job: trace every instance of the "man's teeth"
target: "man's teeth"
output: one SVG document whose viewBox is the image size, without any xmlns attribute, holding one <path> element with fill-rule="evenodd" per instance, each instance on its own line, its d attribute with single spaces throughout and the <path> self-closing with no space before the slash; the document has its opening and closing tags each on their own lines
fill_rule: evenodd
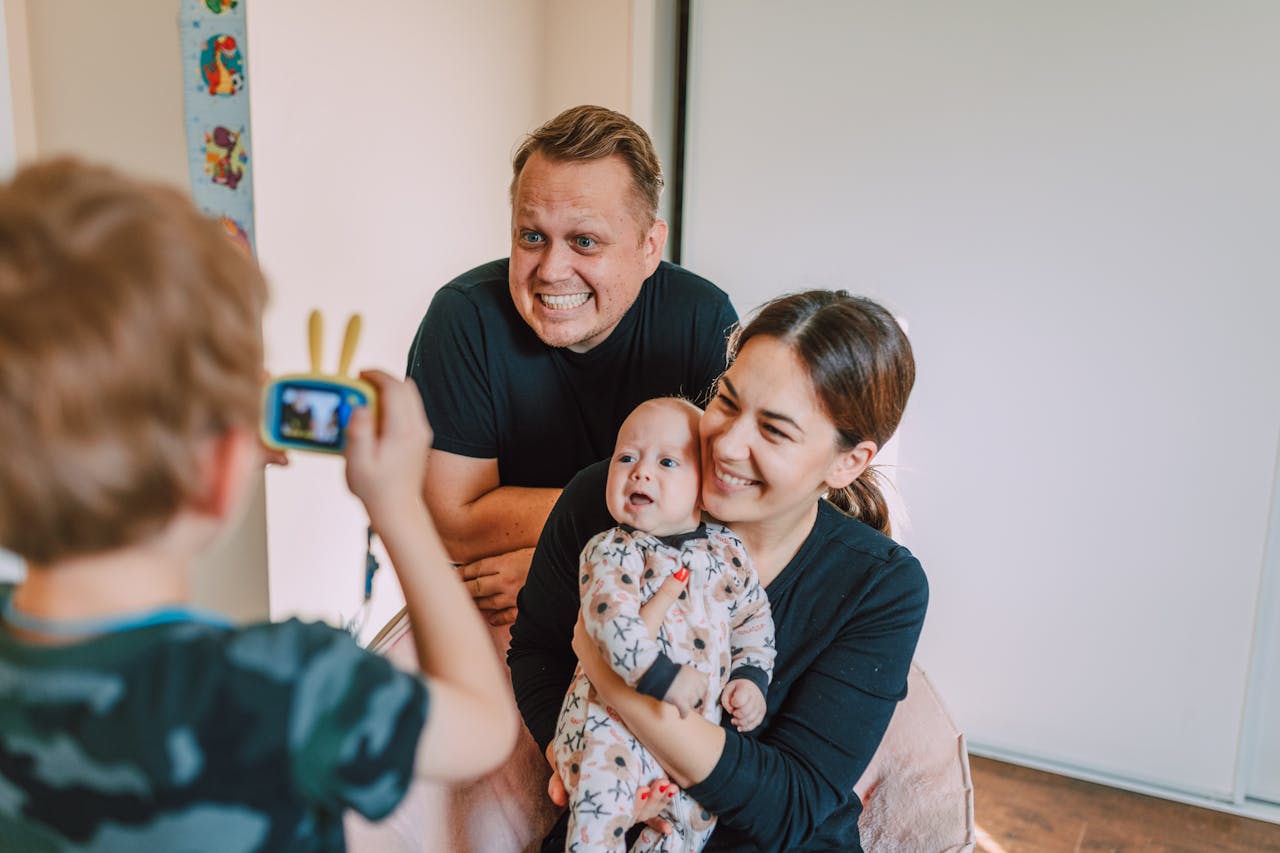
<svg viewBox="0 0 1280 853">
<path fill-rule="evenodd" d="M 731 486 L 737 486 L 739 487 L 752 485 L 755 481 L 741 478 L 731 475 L 718 469 L 716 472 L 717 479 Z"/>
<path fill-rule="evenodd" d="M 582 294 L 560 295 L 539 295 L 539 299 L 548 307 L 555 309 L 569 309 L 578 307 L 586 303 L 590 297 L 590 293 L 580 293 Z"/>
</svg>

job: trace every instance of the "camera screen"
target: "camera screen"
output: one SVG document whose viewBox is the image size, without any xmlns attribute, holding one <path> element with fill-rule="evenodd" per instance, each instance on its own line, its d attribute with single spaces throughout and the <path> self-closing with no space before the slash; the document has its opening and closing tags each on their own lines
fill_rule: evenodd
<svg viewBox="0 0 1280 853">
<path fill-rule="evenodd" d="M 341 393 L 332 390 L 290 385 L 281 388 L 280 397 L 279 433 L 283 439 L 308 443 L 327 448 L 337 448 L 342 446 L 342 431 L 350 411 Z"/>
</svg>

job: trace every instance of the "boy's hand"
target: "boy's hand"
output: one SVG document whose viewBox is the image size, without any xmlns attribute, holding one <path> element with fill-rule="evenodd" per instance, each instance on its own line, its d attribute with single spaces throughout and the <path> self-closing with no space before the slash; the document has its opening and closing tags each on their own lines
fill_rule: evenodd
<svg viewBox="0 0 1280 853">
<path fill-rule="evenodd" d="M 421 502 L 421 483 L 432 436 L 419 391 L 412 380 L 401 381 L 382 371 L 362 371 L 360 377 L 376 387 L 378 394 L 379 424 L 375 425 L 368 409 L 362 408 L 353 411 L 348 423 L 345 456 L 347 463 L 346 476 L 349 489 L 363 502 L 374 522 L 385 512 L 416 506 Z"/>
<path fill-rule="evenodd" d="M 731 679 L 722 692 L 721 699 L 722 707 L 731 714 L 734 726 L 740 732 L 752 731 L 762 723 L 766 708 L 765 697 L 757 685 L 747 678 Z"/>
<path fill-rule="evenodd" d="M 688 716 L 691 711 L 700 712 L 709 686 L 709 678 L 706 674 L 687 664 L 681 664 L 672 683 L 663 697 L 663 701 L 670 703 L 678 709 L 682 719 Z"/>
</svg>

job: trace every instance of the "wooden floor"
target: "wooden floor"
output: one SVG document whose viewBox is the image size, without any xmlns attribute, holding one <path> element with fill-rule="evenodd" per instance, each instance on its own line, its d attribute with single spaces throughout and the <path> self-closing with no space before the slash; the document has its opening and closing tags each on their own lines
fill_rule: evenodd
<svg viewBox="0 0 1280 853">
<path fill-rule="evenodd" d="M 971 761 L 976 821 L 980 830 L 977 850 L 986 853 L 1055 853 L 1059 851 L 1114 851 L 1126 853 L 1280 853 L 1280 826 L 1110 788 L 974 756 Z"/>
</svg>

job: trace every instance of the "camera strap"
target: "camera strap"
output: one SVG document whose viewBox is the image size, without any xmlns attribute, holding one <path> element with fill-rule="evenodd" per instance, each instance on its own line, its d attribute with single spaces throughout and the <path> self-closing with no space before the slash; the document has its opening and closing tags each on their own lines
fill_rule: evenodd
<svg viewBox="0 0 1280 853">
<path fill-rule="evenodd" d="M 362 602 L 356 613 L 347 623 L 346 630 L 357 639 L 367 619 L 372 595 L 374 577 L 381 565 L 373 553 L 373 545 L 375 533 L 371 525 L 366 527 L 366 550 L 364 564 L 364 582 Z"/>
</svg>

